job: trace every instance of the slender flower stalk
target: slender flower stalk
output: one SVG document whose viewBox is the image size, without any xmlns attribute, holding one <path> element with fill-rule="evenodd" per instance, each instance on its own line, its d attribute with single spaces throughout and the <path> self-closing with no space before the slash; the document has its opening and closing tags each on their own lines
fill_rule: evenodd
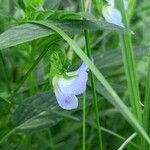
<svg viewBox="0 0 150 150">
<path fill-rule="evenodd" d="M 95 81 L 93 73 L 90 71 L 91 86 L 92 88 L 93 96 L 95 111 L 96 121 L 98 130 L 99 146 L 100 150 L 101 150 L 103 149 L 102 138 L 100 125 L 99 114 L 98 106 L 97 101 L 98 101 L 97 96 L 95 84 Z M 89 34 L 88 30 L 84 30 L 84 34 L 86 43 L 86 49 L 88 57 L 91 58 L 92 56 L 90 42 Z M 80 1 L 82 2 L 82 6 L 84 12 L 85 10 L 85 0 Z"/>
<path fill-rule="evenodd" d="M 82 119 L 82 150 L 86 150 L 86 90 L 83 95 L 83 109 L 82 112 L 83 110 Z"/>
<path fill-rule="evenodd" d="M 82 150 L 86 150 L 86 91 L 83 96 L 83 109 L 82 112 L 83 110 L 82 117 Z M 83 11 L 84 13 L 85 9 L 85 5 L 84 0 L 81 0 L 81 11 Z M 85 47 L 85 53 L 87 53 L 87 49 Z"/>
<path fill-rule="evenodd" d="M 146 85 L 145 92 L 144 107 L 144 113 L 143 117 L 144 127 L 145 131 L 149 134 L 147 135 L 150 135 L 150 54 L 149 52 L 148 59 L 148 66 L 147 70 L 148 70 L 147 74 Z M 150 145 L 147 144 L 146 141 L 143 140 L 142 142 L 143 146 L 142 144 L 143 150 L 145 150 L 150 149 Z"/>
</svg>

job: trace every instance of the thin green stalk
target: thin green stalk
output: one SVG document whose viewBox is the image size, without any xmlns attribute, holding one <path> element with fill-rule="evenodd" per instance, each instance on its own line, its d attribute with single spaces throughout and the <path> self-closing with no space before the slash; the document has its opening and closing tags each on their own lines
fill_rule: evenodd
<svg viewBox="0 0 150 150">
<path fill-rule="evenodd" d="M 102 137 L 100 123 L 99 117 L 99 113 L 97 101 L 98 101 L 97 96 L 95 85 L 95 79 L 93 74 L 90 70 L 91 85 L 93 94 L 94 104 L 95 109 L 96 121 L 98 130 L 98 134 L 99 142 L 100 150 L 103 150 Z"/>
<path fill-rule="evenodd" d="M 141 124 L 142 122 L 142 111 L 140 101 L 140 95 L 139 90 L 137 77 L 136 72 L 136 68 L 134 54 L 132 44 L 131 38 L 131 34 L 130 33 L 126 33 L 128 34 L 120 35 L 120 37 L 122 49 L 123 60 L 125 69 L 126 76 L 127 78 L 128 88 L 130 99 L 131 107 L 132 111 L 136 117 L 139 121 Z M 120 11 L 121 11 L 123 18 L 124 23 L 126 28 L 129 28 L 129 24 L 127 18 L 127 16 L 125 10 L 124 5 L 122 0 L 116 0 L 117 3 L 116 4 Z"/>
<path fill-rule="evenodd" d="M 144 112 L 143 119 L 145 131 L 149 134 L 147 135 L 150 135 L 150 54 L 149 52 L 148 61 L 148 70 L 146 82 L 145 96 L 144 103 Z M 147 150 L 150 149 L 150 145 L 148 145 L 145 141 L 141 142 L 143 143 L 143 150 Z"/>
<path fill-rule="evenodd" d="M 125 140 L 123 144 L 117 149 L 120 150 L 124 150 L 127 145 L 127 143 L 128 145 L 130 141 L 131 142 L 137 135 L 137 133 L 133 133 L 132 135 L 127 138 L 127 140 Z"/>
<path fill-rule="evenodd" d="M 83 95 L 83 109 L 82 112 L 83 110 L 82 117 L 82 150 L 86 150 L 86 91 Z M 85 4 L 84 0 L 81 0 L 81 11 L 85 11 L 85 5 L 84 2 Z M 87 49 L 85 47 L 85 53 L 87 53 Z"/>
<path fill-rule="evenodd" d="M 98 102 L 97 95 L 95 85 L 95 81 L 93 73 L 90 71 L 90 77 L 92 90 L 94 102 L 95 112 L 97 126 L 98 130 L 99 146 L 100 150 L 101 150 L 103 149 L 102 140 L 101 130 L 100 125 L 99 114 L 97 100 Z M 86 49 L 87 55 L 90 59 L 92 56 L 92 55 L 90 43 L 89 34 L 88 30 L 84 30 L 84 34 L 86 43 Z M 82 9 L 85 13 L 86 10 L 85 9 L 85 0 L 81 0 Z"/>
<path fill-rule="evenodd" d="M 98 105 L 97 101 L 98 101 L 96 89 L 95 83 L 95 79 L 93 74 L 90 70 L 90 77 L 92 90 L 94 103 L 95 113 L 97 126 L 98 130 L 98 134 L 99 142 L 100 150 L 103 150 L 102 137 L 100 125 L 99 114 Z M 87 55 L 90 59 L 92 56 L 90 44 L 89 33 L 88 31 L 84 31 L 85 39 L 86 41 Z"/>
<path fill-rule="evenodd" d="M 82 112 L 83 110 L 82 121 L 82 150 L 86 150 L 86 91 L 83 95 L 83 109 Z"/>
</svg>

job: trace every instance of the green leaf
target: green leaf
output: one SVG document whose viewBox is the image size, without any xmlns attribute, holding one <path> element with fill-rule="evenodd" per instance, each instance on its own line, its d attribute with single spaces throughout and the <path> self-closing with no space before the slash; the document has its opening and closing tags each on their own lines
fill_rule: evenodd
<svg viewBox="0 0 150 150">
<path fill-rule="evenodd" d="M 66 111 L 60 108 L 57 103 L 54 93 L 51 91 L 48 92 L 42 94 L 38 94 L 34 96 L 28 98 L 23 101 L 16 110 L 13 115 L 13 121 L 18 127 L 17 128 L 19 131 L 24 130 L 28 131 L 36 130 L 36 126 L 35 128 L 34 123 L 37 118 L 40 120 L 46 118 L 43 116 L 45 116 L 49 115 L 49 119 L 46 121 L 49 122 L 49 126 L 52 126 L 56 124 L 58 122 L 54 120 L 57 118 L 60 122 L 59 118 L 62 119 L 65 117 L 69 118 L 67 115 L 75 111 Z M 92 102 L 92 98 L 90 90 L 88 90 L 88 93 L 87 106 L 91 104 Z M 82 107 L 82 97 L 83 96 L 79 97 L 79 108 L 76 110 L 80 110 Z M 39 128 L 41 127 L 40 122 L 35 125 Z M 28 126 L 26 129 L 26 125 L 27 127 L 29 123 L 30 125 L 30 129 Z M 75 119 L 71 117 L 70 119 Z M 32 123 L 33 121 L 33 125 L 32 127 Z M 46 122 L 45 124 L 47 124 Z M 44 121 L 43 122 L 44 124 Z M 41 128 L 42 130 L 42 127 Z"/>
<path fill-rule="evenodd" d="M 137 133 L 134 133 L 128 137 L 124 142 L 118 149 L 118 150 L 122 150 L 125 149 L 125 148 L 129 142 L 131 142 L 137 135 Z"/>
<path fill-rule="evenodd" d="M 9 29 L 0 35 L 0 49 L 2 49 L 17 45 L 25 42 L 34 40 L 40 38 L 48 36 L 53 32 L 45 28 L 41 28 L 41 27 L 37 25 L 25 24 L 24 25 L 20 25 L 15 27 L 13 27 Z"/>
<path fill-rule="evenodd" d="M 46 27 L 36 24 L 32 24 L 26 23 L 28 24 L 25 24 L 13 27 L 7 30 L 0 35 L 0 49 L 3 49 L 23 43 L 37 39 L 48 36 L 56 33 Z M 65 20 L 67 21 L 61 20 L 63 21 L 48 21 L 51 23 L 59 27 L 65 31 L 70 33 L 75 34 L 82 31 L 86 29 L 91 30 L 107 30 L 119 32 L 128 32 L 128 30 L 121 28 L 111 24 L 99 21 L 73 20 Z"/>
<path fill-rule="evenodd" d="M 71 119 L 77 122 L 79 122 L 82 120 L 81 119 L 72 115 L 71 115 L 74 111 L 66 111 L 62 109 L 60 109 L 56 101 L 56 100 L 55 96 L 53 92 L 50 91 L 45 93 L 35 95 L 24 100 L 23 100 L 15 111 L 12 117 L 14 124 L 15 122 L 16 127 L 14 130 L 14 132 L 32 132 L 41 130 L 55 125 L 64 118 Z M 116 137 L 122 140 L 123 142 L 125 139 L 125 138 L 112 131 L 109 130 L 103 127 L 101 127 L 103 131 Z M 90 91 L 88 89 L 87 94 L 87 102 L 89 106 L 92 104 L 92 96 Z M 76 111 L 82 109 L 82 97 L 83 96 L 79 97 L 79 107 Z M 88 124 L 93 127 L 96 128 L 96 126 L 94 122 L 92 121 L 87 121 Z M 135 146 L 137 146 L 132 143 L 131 144 Z"/>
</svg>

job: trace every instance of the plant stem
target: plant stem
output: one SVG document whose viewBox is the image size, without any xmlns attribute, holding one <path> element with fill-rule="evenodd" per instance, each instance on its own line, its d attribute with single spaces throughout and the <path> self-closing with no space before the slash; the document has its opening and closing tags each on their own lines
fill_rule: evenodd
<svg viewBox="0 0 150 150">
<path fill-rule="evenodd" d="M 146 82 L 145 96 L 144 103 L 144 113 L 143 117 L 144 127 L 145 131 L 149 134 L 147 135 L 150 135 L 150 54 L 149 52 L 148 61 L 148 70 Z M 141 142 L 143 143 L 143 150 L 145 150 L 150 149 L 150 145 L 148 145 L 145 141 Z"/>
<path fill-rule="evenodd" d="M 86 91 L 83 95 L 83 110 L 82 123 L 82 150 L 85 150 L 86 148 Z"/>
<path fill-rule="evenodd" d="M 97 95 L 95 85 L 95 81 L 93 73 L 90 71 L 91 85 L 93 94 L 94 104 L 95 109 L 96 121 L 98 130 L 98 134 L 99 142 L 100 150 L 103 150 L 102 139 L 101 130 L 100 125 L 99 114 L 97 100 Z"/>
<path fill-rule="evenodd" d="M 102 140 L 101 130 L 100 125 L 99 114 L 97 100 L 98 102 L 97 97 L 97 95 L 95 85 L 95 81 L 93 73 L 90 71 L 90 75 L 91 83 L 92 90 L 94 102 L 95 111 L 96 121 L 98 130 L 99 146 L 100 150 L 101 150 L 103 149 Z M 90 59 L 92 56 L 90 43 L 89 34 L 88 30 L 84 30 L 85 41 L 86 43 L 86 49 L 87 55 Z M 86 12 L 84 11 L 86 11 L 85 8 L 86 10 L 85 5 L 85 0 L 81 0 L 82 11 Z"/>
<path fill-rule="evenodd" d="M 82 150 L 86 150 L 86 91 L 83 95 L 83 108 L 82 113 L 83 111 L 82 116 Z M 81 0 L 81 11 L 85 11 L 85 7 L 84 0 Z M 85 47 L 85 53 L 87 53 L 87 49 Z"/>
</svg>

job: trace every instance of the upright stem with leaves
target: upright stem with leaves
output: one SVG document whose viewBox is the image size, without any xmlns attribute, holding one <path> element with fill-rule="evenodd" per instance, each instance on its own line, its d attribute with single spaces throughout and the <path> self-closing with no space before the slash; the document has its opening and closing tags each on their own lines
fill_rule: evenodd
<svg viewBox="0 0 150 150">
<path fill-rule="evenodd" d="M 90 71 L 90 76 L 91 84 L 93 95 L 94 102 L 95 112 L 97 126 L 98 130 L 99 146 L 100 150 L 101 150 L 103 149 L 102 140 L 101 130 L 100 125 L 99 114 L 97 100 L 98 102 L 97 96 L 95 84 L 95 81 L 93 73 Z M 90 43 L 89 32 L 88 30 L 84 30 L 84 33 L 86 45 L 87 56 L 90 58 L 92 57 L 91 48 Z M 83 11 L 85 12 L 86 11 L 85 8 L 85 0 L 81 0 L 82 10 Z"/>
</svg>

